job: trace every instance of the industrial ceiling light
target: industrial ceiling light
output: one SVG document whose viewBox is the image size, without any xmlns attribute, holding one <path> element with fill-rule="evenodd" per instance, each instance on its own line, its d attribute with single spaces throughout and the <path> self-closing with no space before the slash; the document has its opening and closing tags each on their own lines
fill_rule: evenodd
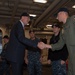
<svg viewBox="0 0 75 75">
<path fill-rule="evenodd" d="M 43 3 L 47 3 L 47 0 L 33 0 L 34 2 Z"/>
<path fill-rule="evenodd" d="M 37 16 L 34 14 L 29 14 L 30 16 L 35 17 Z"/>
<path fill-rule="evenodd" d="M 75 8 L 75 5 L 73 5 L 72 8 Z"/>
<path fill-rule="evenodd" d="M 47 28 L 49 28 L 53 25 L 46 25 Z"/>
</svg>

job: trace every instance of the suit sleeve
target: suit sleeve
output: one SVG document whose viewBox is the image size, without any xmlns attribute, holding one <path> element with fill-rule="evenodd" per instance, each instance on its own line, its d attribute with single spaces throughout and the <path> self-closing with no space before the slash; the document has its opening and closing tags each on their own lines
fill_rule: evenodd
<svg viewBox="0 0 75 75">
<path fill-rule="evenodd" d="M 51 44 L 52 47 L 52 51 L 63 49 L 61 48 L 64 46 L 65 42 L 62 36 L 62 33 L 60 33 L 60 40 L 55 44 Z"/>
<path fill-rule="evenodd" d="M 16 25 L 15 30 L 15 34 L 19 42 L 20 42 L 26 45 L 34 47 L 37 47 L 37 42 L 33 42 L 33 41 L 25 37 L 24 32 L 24 31 L 21 25 Z"/>
</svg>

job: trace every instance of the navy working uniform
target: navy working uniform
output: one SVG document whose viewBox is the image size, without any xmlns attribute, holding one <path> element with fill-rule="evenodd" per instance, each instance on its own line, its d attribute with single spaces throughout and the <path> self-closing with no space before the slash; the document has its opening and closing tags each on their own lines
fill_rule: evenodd
<svg viewBox="0 0 75 75">
<path fill-rule="evenodd" d="M 41 50 L 39 48 L 29 47 L 30 46 L 27 47 L 28 53 L 28 66 L 27 64 L 28 67 L 29 75 L 41 75 L 42 70 L 41 69 L 42 66 L 41 65 L 40 59 L 41 55 Z M 36 39 L 32 41 L 36 42 L 39 42 L 39 39 L 35 38 Z"/>
<path fill-rule="evenodd" d="M 51 60 L 52 61 L 52 65 L 53 75 L 66 75 L 67 71 L 66 73 L 66 63 L 62 64 L 61 65 L 61 60 L 66 61 L 68 57 L 68 51 L 66 45 L 64 45 L 64 46 L 61 50 L 55 51 L 51 51 L 53 50 L 49 49 L 48 56 L 48 60 Z M 54 34 L 50 40 L 50 44 L 54 44 L 58 42 L 60 38 L 59 37 L 59 33 L 56 37 Z"/>
</svg>

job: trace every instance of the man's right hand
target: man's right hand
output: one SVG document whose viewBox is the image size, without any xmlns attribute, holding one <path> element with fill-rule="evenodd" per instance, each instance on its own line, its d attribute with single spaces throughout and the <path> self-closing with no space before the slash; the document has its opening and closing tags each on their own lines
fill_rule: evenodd
<svg viewBox="0 0 75 75">
<path fill-rule="evenodd" d="M 39 42 L 37 46 L 38 46 L 39 50 L 40 48 L 41 50 L 46 48 L 45 43 L 41 42 Z"/>
</svg>

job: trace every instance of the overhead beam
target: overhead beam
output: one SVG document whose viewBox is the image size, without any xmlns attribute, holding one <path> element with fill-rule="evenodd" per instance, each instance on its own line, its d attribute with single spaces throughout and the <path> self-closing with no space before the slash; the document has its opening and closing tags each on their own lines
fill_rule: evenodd
<svg viewBox="0 0 75 75">
<path fill-rule="evenodd" d="M 64 0 L 66 1 L 62 1 L 62 2 L 57 5 L 59 6 L 55 6 L 57 7 L 53 10 L 48 12 L 50 13 L 46 14 L 46 16 L 36 25 L 39 26 L 41 25 L 42 27 L 43 23 L 44 22 L 48 19 L 49 19 L 49 17 L 53 15 L 53 13 L 54 15 L 57 10 L 58 9 L 63 6 L 64 6 L 69 2 L 72 0 Z"/>
<path fill-rule="evenodd" d="M 62 0 L 54 0 L 54 1 L 46 10 L 39 18 L 35 21 L 34 26 L 38 24 L 40 21 L 41 23 L 42 18 L 43 19 L 53 8 L 54 7 Z"/>
</svg>

